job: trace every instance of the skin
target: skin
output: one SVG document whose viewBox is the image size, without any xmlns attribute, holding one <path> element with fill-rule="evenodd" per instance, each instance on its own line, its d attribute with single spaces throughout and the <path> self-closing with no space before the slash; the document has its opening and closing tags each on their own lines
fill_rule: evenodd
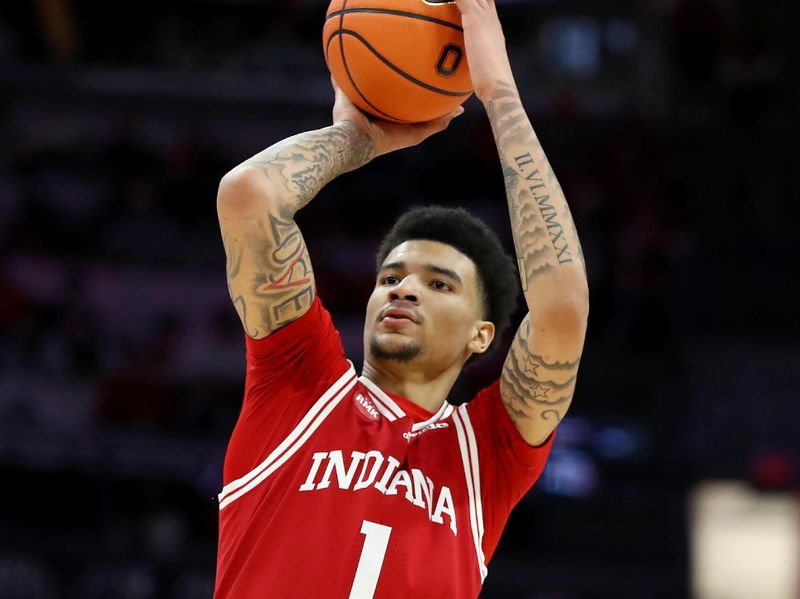
<svg viewBox="0 0 800 599">
<path fill-rule="evenodd" d="M 544 442 L 564 416 L 572 401 L 588 316 L 588 289 L 582 250 L 568 204 L 523 107 L 508 60 L 502 28 L 492 0 L 456 0 L 461 11 L 466 50 L 474 89 L 492 125 L 506 188 L 507 203 L 524 296 L 529 310 L 519 327 L 503 366 L 500 389 L 503 403 L 524 440 L 534 445 Z M 333 80 L 335 95 L 332 126 L 287 138 L 252 157 L 228 173 L 220 183 L 217 205 L 226 257 L 229 292 L 247 333 L 256 339 L 264 337 L 306 313 L 316 295 L 310 257 L 294 217 L 334 177 L 362 166 L 379 155 L 416 145 L 433 134 L 444 130 L 461 109 L 429 123 L 405 125 L 370 119 L 352 105 Z M 434 242 L 413 240 L 393 249 L 385 264 L 402 263 L 404 268 L 379 276 L 367 306 L 364 373 L 383 389 L 400 394 L 432 411 L 442 404 L 470 354 L 486 351 L 494 335 L 493 325 L 482 320 L 473 262 L 452 247 Z M 432 279 L 429 265 L 455 272 L 463 283 L 455 292 L 442 293 L 436 280 L 446 282 L 440 272 Z M 405 323 L 402 319 L 378 320 L 387 305 L 411 311 L 419 322 Z"/>
<path fill-rule="evenodd" d="M 486 352 L 494 336 L 494 324 L 483 319 L 475 266 L 471 259 L 449 245 L 427 240 L 413 240 L 402 243 L 390 252 L 376 278 L 376 284 L 367 304 L 364 334 L 365 357 L 364 374 L 392 391 L 414 399 L 420 405 L 431 411 L 438 409 L 471 354 Z M 375 356 L 375 345 L 385 354 L 402 354 L 410 347 L 420 352 L 409 361 Z M 391 308 L 407 310 L 411 319 L 384 317 Z"/>
<path fill-rule="evenodd" d="M 476 95 L 483 105 L 492 126 L 504 177 L 509 213 L 524 295 L 529 311 L 519 327 L 504 364 L 501 379 L 501 396 L 508 412 L 523 437 L 531 444 L 543 443 L 563 418 L 572 401 L 588 318 L 589 301 L 585 264 L 576 228 L 562 190 L 522 105 L 505 48 L 505 39 L 493 0 L 456 0 L 462 16 L 467 56 Z"/>
<path fill-rule="evenodd" d="M 406 125 L 370 120 L 349 101 L 332 79 L 335 95 L 332 126 L 290 137 L 255 155 L 233 169 L 222 178 L 217 194 L 217 211 L 227 260 L 226 271 L 230 296 L 247 334 L 255 338 L 262 338 L 300 317 L 311 305 L 315 296 L 313 268 L 302 235 L 294 220 L 294 214 L 315 197 L 322 187 L 337 176 L 362 166 L 377 156 L 414 145 L 447 127 L 452 119 L 463 111 L 460 107 L 450 115 L 422 124 Z"/>
</svg>

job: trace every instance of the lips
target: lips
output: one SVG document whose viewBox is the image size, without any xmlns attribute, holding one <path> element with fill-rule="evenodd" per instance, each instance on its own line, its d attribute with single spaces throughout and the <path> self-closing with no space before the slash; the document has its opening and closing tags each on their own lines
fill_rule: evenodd
<svg viewBox="0 0 800 599">
<path fill-rule="evenodd" d="M 383 321 L 387 319 L 391 322 L 395 322 L 403 320 L 407 320 L 412 322 L 417 323 L 418 319 L 413 311 L 408 309 L 396 307 L 390 307 L 382 312 L 379 320 Z"/>
</svg>

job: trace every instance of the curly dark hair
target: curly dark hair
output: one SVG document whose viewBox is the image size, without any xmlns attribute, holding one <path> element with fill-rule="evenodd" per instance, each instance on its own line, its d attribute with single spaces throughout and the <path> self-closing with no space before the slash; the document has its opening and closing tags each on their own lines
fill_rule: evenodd
<svg viewBox="0 0 800 599">
<path fill-rule="evenodd" d="M 495 324 L 495 337 L 499 338 L 508 327 L 515 308 L 519 291 L 518 276 L 514 261 L 504 250 L 497 236 L 485 223 L 462 208 L 448 208 L 440 206 L 413 207 L 401 216 L 381 241 L 376 256 L 376 269 L 380 269 L 387 256 L 396 247 L 407 240 L 428 240 L 446 243 L 471 259 L 476 267 L 479 294 L 482 300 L 483 318 Z"/>
</svg>

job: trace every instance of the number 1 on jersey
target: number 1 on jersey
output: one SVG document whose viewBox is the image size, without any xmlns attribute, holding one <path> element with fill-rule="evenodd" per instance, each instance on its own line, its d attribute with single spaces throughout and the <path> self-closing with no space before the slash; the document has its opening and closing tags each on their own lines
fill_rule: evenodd
<svg viewBox="0 0 800 599">
<path fill-rule="evenodd" d="M 364 520 L 360 532 L 365 536 L 364 543 L 357 567 L 349 599 L 372 599 L 375 591 L 391 533 L 391 527 Z"/>
</svg>

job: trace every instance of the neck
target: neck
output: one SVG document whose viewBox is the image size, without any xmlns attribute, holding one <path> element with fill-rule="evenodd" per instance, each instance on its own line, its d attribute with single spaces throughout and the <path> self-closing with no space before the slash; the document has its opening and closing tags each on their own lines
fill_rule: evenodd
<svg viewBox="0 0 800 599">
<path fill-rule="evenodd" d="M 383 362 L 376 362 L 368 356 L 364 360 L 363 375 L 386 391 L 400 395 L 431 412 L 436 412 L 446 399 L 462 368 L 462 364 L 453 365 L 444 371 L 429 373 L 422 368 L 411 363 L 405 364 L 391 361 Z"/>
</svg>

